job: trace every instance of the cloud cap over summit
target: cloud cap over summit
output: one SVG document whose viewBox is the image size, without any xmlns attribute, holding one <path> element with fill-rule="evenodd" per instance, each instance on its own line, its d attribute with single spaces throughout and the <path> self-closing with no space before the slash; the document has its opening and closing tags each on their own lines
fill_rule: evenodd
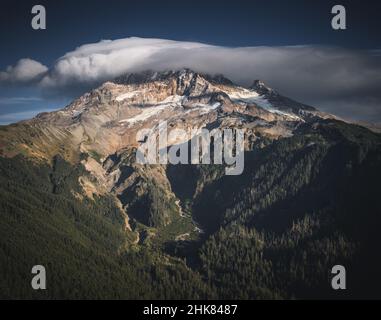
<svg viewBox="0 0 381 320">
<path fill-rule="evenodd" d="M 187 67 L 199 72 L 214 74 L 223 74 L 236 83 L 248 86 L 256 79 L 263 80 L 282 93 L 331 113 L 348 118 L 372 121 L 381 121 L 381 94 L 379 90 L 381 83 L 381 55 L 379 51 L 352 50 L 343 48 L 308 45 L 309 46 L 284 46 L 270 47 L 266 46 L 248 47 L 230 47 L 216 46 L 202 43 L 131 37 L 117 40 L 107 40 L 83 45 L 57 59 L 49 69 L 40 63 L 29 59 L 27 63 L 20 61 L 1 73 L 3 82 L 23 82 L 23 78 L 12 74 L 26 74 L 29 82 L 34 80 L 36 84 L 49 94 L 63 92 L 69 96 L 79 94 L 78 90 L 83 90 L 126 73 L 143 71 L 148 69 L 157 71 Z"/>
</svg>

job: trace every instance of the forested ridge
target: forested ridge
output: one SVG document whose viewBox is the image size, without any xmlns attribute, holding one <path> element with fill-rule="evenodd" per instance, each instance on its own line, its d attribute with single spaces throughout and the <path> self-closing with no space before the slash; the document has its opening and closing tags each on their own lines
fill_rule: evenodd
<svg viewBox="0 0 381 320">
<path fill-rule="evenodd" d="M 77 196 L 82 193 L 78 177 L 88 174 L 80 164 L 73 165 L 56 156 L 51 164 L 41 164 L 20 155 L 13 158 L 0 158 L 0 271 L 0 298 L 54 298 L 97 298 L 182 299 L 215 298 L 234 299 L 343 298 L 379 298 L 381 255 L 379 251 L 381 219 L 380 189 L 381 169 L 381 136 L 364 128 L 338 121 L 328 120 L 300 126 L 291 137 L 272 141 L 264 141 L 245 154 L 245 172 L 239 176 L 224 176 L 222 167 L 210 165 L 168 167 L 167 172 L 173 191 L 180 200 L 185 214 L 191 216 L 204 231 L 197 237 L 187 240 L 174 240 L 162 233 L 176 232 L 177 224 L 158 228 L 154 224 L 167 214 L 173 215 L 172 205 L 164 203 L 159 186 L 151 184 L 144 209 L 150 216 L 140 216 L 141 203 L 132 208 L 130 219 L 133 230 L 126 229 L 122 210 L 111 195 L 94 195 L 94 199 Z M 336 263 L 347 267 L 348 289 L 344 291 L 332 291 L 330 270 Z M 30 285 L 32 265 L 43 264 L 47 270 L 47 291 L 33 291 Z M 143 230 L 140 234 L 157 234 L 135 243 L 136 229 Z"/>
</svg>

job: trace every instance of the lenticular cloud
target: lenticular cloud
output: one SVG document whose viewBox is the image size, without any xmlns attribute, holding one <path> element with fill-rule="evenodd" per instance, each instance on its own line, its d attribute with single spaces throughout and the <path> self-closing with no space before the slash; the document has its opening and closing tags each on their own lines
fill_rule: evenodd
<svg viewBox="0 0 381 320">
<path fill-rule="evenodd" d="M 381 94 L 379 90 L 381 83 L 381 57 L 377 51 L 358 51 L 334 47 L 311 46 L 255 47 L 225 47 L 193 42 L 176 41 L 161 39 L 137 38 L 136 37 L 114 40 L 106 40 L 81 46 L 59 58 L 49 70 L 39 62 L 31 60 L 27 63 L 17 63 L 15 67 L 10 67 L 5 71 L 0 73 L 1 80 L 17 82 L 23 79 L 34 80 L 44 89 L 49 89 L 50 93 L 57 89 L 60 93 L 65 92 L 69 93 L 74 88 L 88 88 L 126 73 L 143 71 L 149 69 L 157 71 L 187 67 L 199 72 L 214 74 L 222 74 L 239 84 L 250 85 L 254 79 L 261 79 L 285 94 L 334 113 L 344 106 L 351 105 L 351 114 L 356 116 L 356 111 L 359 115 L 365 110 L 370 117 L 376 116 L 381 118 Z"/>
<path fill-rule="evenodd" d="M 39 62 L 29 59 L 23 59 L 18 62 L 15 67 L 8 67 L 7 71 L 1 73 L 4 79 L 11 78 L 15 81 L 26 79 L 30 80 L 45 73 L 40 83 L 44 86 L 52 87 L 59 87 L 75 83 L 90 83 L 106 81 L 128 72 L 137 72 L 149 69 L 157 71 L 187 67 L 196 71 L 214 74 L 220 72 L 234 81 L 243 84 L 249 84 L 255 79 L 261 79 L 270 83 L 274 86 L 280 86 L 287 90 L 289 86 L 301 86 L 304 91 L 311 92 L 322 87 L 329 91 L 344 90 L 350 92 L 359 87 L 379 84 L 381 79 L 381 64 L 379 55 L 373 55 L 369 52 L 357 52 L 343 49 L 317 46 L 254 47 L 241 47 L 233 48 L 217 46 L 193 42 L 174 41 L 161 39 L 127 38 L 115 40 L 103 40 L 97 43 L 87 44 L 81 46 L 59 58 L 49 70 Z"/>
<path fill-rule="evenodd" d="M 179 42 L 167 40 L 155 39 L 129 38 L 110 41 L 112 40 L 104 40 L 97 43 L 84 45 L 71 52 L 68 53 L 59 59 L 52 69 L 50 74 L 43 79 L 42 85 L 64 85 L 71 81 L 80 82 L 97 82 L 107 80 L 128 72 L 137 72 L 145 69 L 172 68 L 178 67 L 186 62 L 181 55 L 192 52 L 200 48 L 212 48 L 214 47 L 198 43 L 184 42 Z M 171 56 L 175 51 L 180 55 L 176 57 Z"/>
<path fill-rule="evenodd" d="M 353 94 L 357 90 L 379 85 L 381 80 L 381 68 L 380 57 L 367 52 L 357 52 L 338 48 L 307 46 L 266 47 L 244 47 L 232 48 L 216 46 L 193 42 L 184 42 L 159 39 L 128 38 L 116 40 L 104 40 L 97 43 L 83 45 L 59 58 L 48 74 L 43 78 L 41 84 L 45 86 L 63 86 L 77 82 L 82 83 L 102 82 L 128 72 L 137 72 L 149 69 L 157 71 L 187 67 L 196 71 L 214 74 L 221 73 L 236 82 L 248 85 L 255 79 L 261 79 L 268 82 L 273 86 L 289 91 L 296 87 L 307 94 L 315 94 L 323 89 L 326 95 L 335 94 L 339 91 Z"/>
</svg>

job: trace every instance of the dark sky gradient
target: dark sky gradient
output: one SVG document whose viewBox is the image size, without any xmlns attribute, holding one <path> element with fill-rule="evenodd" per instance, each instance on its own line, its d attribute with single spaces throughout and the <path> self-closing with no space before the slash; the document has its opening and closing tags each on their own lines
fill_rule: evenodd
<svg viewBox="0 0 381 320">
<path fill-rule="evenodd" d="M 0 41 L 2 49 L 0 53 L 0 68 L 4 67 L 23 57 L 30 57 L 49 65 L 58 57 L 84 43 L 96 42 L 102 39 L 116 39 L 131 36 L 195 41 L 227 46 L 288 45 L 315 44 L 334 45 L 347 47 L 380 49 L 381 11 L 381 1 L 376 0 L 368 1 L 353 0 L 349 1 L 301 0 L 239 1 L 175 1 L 87 0 L 16 1 L 2 0 L 0 16 Z M 331 9 L 334 4 L 342 4 L 346 6 L 348 29 L 344 32 L 334 31 L 331 27 Z M 47 11 L 47 30 L 35 31 L 30 27 L 31 15 L 30 10 L 34 4 L 43 4 Z"/>
<path fill-rule="evenodd" d="M 380 49 L 381 11 L 381 1 L 375 0 L 362 1 L 358 0 L 347 1 L 311 0 L 212 1 L 149 1 L 111 0 L 107 1 L 97 0 L 55 0 L 47 1 L 33 0 L 17 1 L 2 0 L 0 14 L 0 70 L 22 58 L 32 58 L 50 67 L 58 57 L 85 43 L 97 42 L 102 39 L 115 39 L 133 36 L 188 41 L 194 41 L 231 47 L 267 45 L 272 46 L 317 44 L 359 49 Z M 347 21 L 348 29 L 344 31 L 334 31 L 331 27 L 331 7 L 336 4 L 343 4 L 347 10 Z M 33 30 L 30 25 L 32 16 L 30 12 L 34 4 L 43 4 L 47 12 L 47 30 Z M 14 96 L 16 88 L 0 88 L 0 115 L 1 114 L 25 107 L 21 104 L 5 107 L 1 98 Z M 17 88 L 20 96 L 29 94 L 28 89 Z"/>
</svg>

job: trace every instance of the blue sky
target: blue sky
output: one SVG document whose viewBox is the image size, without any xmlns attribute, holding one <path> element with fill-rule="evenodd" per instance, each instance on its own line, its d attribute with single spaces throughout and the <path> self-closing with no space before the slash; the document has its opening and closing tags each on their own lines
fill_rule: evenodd
<svg viewBox="0 0 381 320">
<path fill-rule="evenodd" d="M 283 54 L 279 63 L 275 63 L 279 71 L 279 77 L 272 71 L 250 69 L 252 79 L 262 76 L 280 91 L 299 99 L 345 117 L 377 122 L 381 122 L 380 97 L 377 89 L 379 77 L 371 71 L 380 68 L 380 38 L 378 33 L 381 28 L 379 16 L 381 10 L 379 1 L 339 1 L 346 7 L 348 30 L 336 31 L 331 28 L 331 8 L 337 1 L 312 0 L 228 1 L 115 1 L 90 0 L 78 1 L 14 1 L 4 0 L 0 13 L 0 71 L 5 71 L 8 66 L 15 66 L 20 59 L 28 58 L 39 63 L 51 73 L 56 69 L 57 60 L 84 44 L 97 43 L 103 39 L 117 40 L 132 37 L 178 40 L 177 48 L 187 42 L 214 45 L 204 52 L 227 52 L 226 60 L 230 57 L 231 51 L 216 50 L 216 48 L 239 48 L 240 52 L 245 52 L 242 48 L 264 46 L 278 48 L 269 52 Z M 78 83 L 75 90 L 57 87 L 51 89 L 32 83 L 3 81 L 0 85 L 0 123 L 7 123 L 30 117 L 37 112 L 61 107 L 95 83 Z M 295 66 L 308 81 L 285 81 L 290 71 L 280 63 L 297 63 L 296 54 L 280 49 L 286 46 L 312 46 L 313 50 L 301 49 L 303 56 L 301 63 Z M 31 28 L 31 8 L 36 4 L 44 4 L 47 12 L 47 29 L 36 31 Z M 337 78 L 337 91 L 326 79 L 331 77 L 330 73 L 343 73 L 347 76 L 365 74 L 349 87 L 344 78 Z M 316 84 L 307 73 L 312 63 L 306 57 L 307 53 L 319 55 L 320 65 L 311 67 L 311 73 L 317 70 L 324 70 L 316 73 Z M 259 59 L 258 52 L 254 50 L 243 56 L 242 59 Z M 344 63 L 338 71 L 335 57 L 339 54 Z M 222 65 L 221 69 L 235 77 L 234 70 L 227 69 Z M 202 62 L 189 56 L 192 65 Z M 268 61 L 267 69 L 275 64 Z M 309 83 L 309 87 L 303 87 L 303 82 Z M 320 57 L 329 55 L 329 59 L 325 60 Z M 243 67 L 236 61 L 237 68 Z M 326 85 L 319 86 L 324 80 Z"/>
</svg>

